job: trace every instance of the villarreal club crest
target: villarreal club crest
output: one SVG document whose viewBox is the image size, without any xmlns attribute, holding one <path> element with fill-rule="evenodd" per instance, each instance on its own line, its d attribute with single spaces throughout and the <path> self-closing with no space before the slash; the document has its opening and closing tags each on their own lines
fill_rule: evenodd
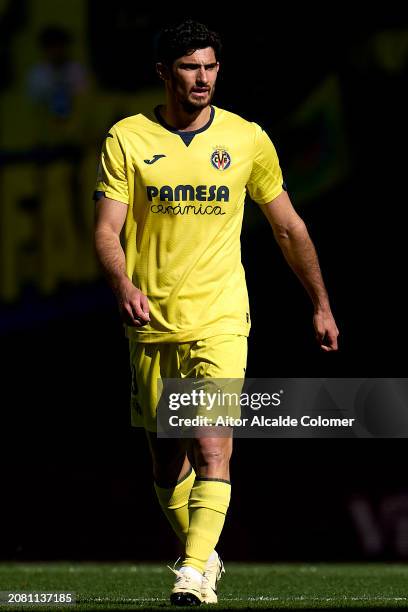
<svg viewBox="0 0 408 612">
<path fill-rule="evenodd" d="M 211 156 L 211 163 L 214 168 L 221 171 L 228 169 L 231 164 L 231 158 L 227 150 L 223 147 L 216 147 Z"/>
</svg>

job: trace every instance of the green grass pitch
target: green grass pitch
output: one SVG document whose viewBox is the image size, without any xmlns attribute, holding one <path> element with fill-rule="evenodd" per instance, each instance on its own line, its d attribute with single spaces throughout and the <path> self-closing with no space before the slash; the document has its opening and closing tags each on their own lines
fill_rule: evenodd
<svg viewBox="0 0 408 612">
<path fill-rule="evenodd" d="M 318 609 L 349 608 L 387 608 L 408 607 L 408 564 L 248 564 L 228 563 L 226 567 L 227 572 L 219 586 L 219 604 L 211 609 Z M 33 592 L 68 591 L 76 594 L 77 604 L 73 606 L 22 605 L 16 606 L 0 604 L 0 610 L 61 610 L 78 612 L 88 610 L 159 610 L 176 609 L 168 605 L 168 598 L 173 580 L 173 576 L 164 564 L 46 562 L 40 563 L 0 563 L 0 591 L 29 591 Z"/>
</svg>

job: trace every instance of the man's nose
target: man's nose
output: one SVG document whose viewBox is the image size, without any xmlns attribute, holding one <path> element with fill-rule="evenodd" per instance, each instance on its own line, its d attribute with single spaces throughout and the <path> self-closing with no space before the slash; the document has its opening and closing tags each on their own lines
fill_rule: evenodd
<svg viewBox="0 0 408 612">
<path fill-rule="evenodd" d="M 207 83 L 208 81 L 208 77 L 207 72 L 204 66 L 201 66 L 197 73 L 196 81 L 200 83 Z"/>
</svg>

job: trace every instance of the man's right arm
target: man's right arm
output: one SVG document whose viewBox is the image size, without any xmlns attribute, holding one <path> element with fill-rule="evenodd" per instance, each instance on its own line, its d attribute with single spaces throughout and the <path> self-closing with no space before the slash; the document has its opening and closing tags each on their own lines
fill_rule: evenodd
<svg viewBox="0 0 408 612">
<path fill-rule="evenodd" d="M 95 216 L 95 245 L 97 256 L 107 279 L 117 299 L 120 313 L 123 320 L 127 325 L 138 327 L 145 325 L 150 321 L 148 300 L 146 296 L 137 288 L 133 284 L 127 275 L 125 254 L 120 241 L 120 234 L 126 219 L 128 206 L 121 202 L 103 196 L 96 201 Z"/>
</svg>

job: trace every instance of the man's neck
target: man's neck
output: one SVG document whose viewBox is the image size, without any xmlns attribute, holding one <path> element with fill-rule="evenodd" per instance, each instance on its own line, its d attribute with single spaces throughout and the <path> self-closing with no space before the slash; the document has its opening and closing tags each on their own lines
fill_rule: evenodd
<svg viewBox="0 0 408 612">
<path fill-rule="evenodd" d="M 183 108 L 178 105 L 171 104 L 168 100 L 167 103 L 159 108 L 160 115 L 169 126 L 179 131 L 186 131 L 186 132 L 199 130 L 207 124 L 210 119 L 211 113 L 211 107 L 209 104 L 207 107 L 200 109 L 193 113 L 187 113 Z"/>
</svg>

